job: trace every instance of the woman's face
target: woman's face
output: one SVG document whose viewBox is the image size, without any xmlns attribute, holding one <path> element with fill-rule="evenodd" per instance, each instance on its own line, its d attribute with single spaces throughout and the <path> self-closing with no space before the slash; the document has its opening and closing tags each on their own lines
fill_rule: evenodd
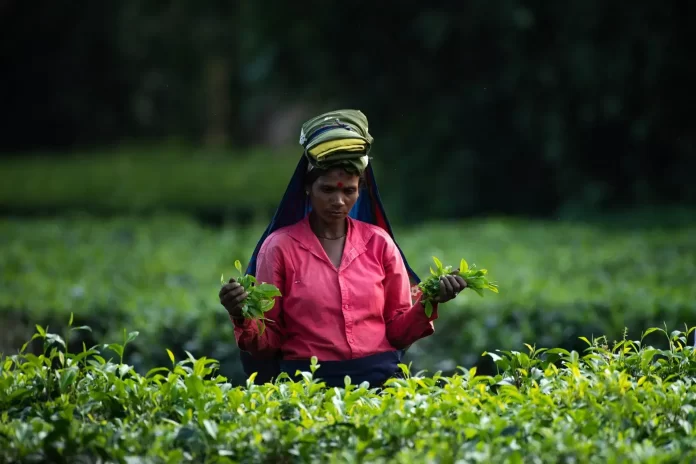
<svg viewBox="0 0 696 464">
<path fill-rule="evenodd" d="M 347 216 L 358 198 L 359 192 L 359 176 L 347 173 L 344 169 L 336 168 L 317 178 L 312 185 L 309 194 L 313 210 L 325 223 L 330 223 L 344 220 Z"/>
</svg>

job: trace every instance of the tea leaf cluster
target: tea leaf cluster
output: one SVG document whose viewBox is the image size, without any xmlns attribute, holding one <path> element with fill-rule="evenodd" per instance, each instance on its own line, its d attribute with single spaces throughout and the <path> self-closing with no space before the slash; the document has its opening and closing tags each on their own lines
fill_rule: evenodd
<svg viewBox="0 0 696 464">
<path fill-rule="evenodd" d="M 241 262 L 236 259 L 235 267 L 240 275 L 236 280 L 245 290 L 248 295 L 243 303 L 242 310 L 242 315 L 248 319 L 256 320 L 259 325 L 259 329 L 262 334 L 265 329 L 265 321 L 270 319 L 265 318 L 264 314 L 272 309 L 275 303 L 275 297 L 281 296 L 280 290 L 275 286 L 265 282 L 259 284 L 255 276 L 243 273 Z M 221 276 L 221 284 L 225 284 L 224 277 L 224 273 Z"/>
</svg>

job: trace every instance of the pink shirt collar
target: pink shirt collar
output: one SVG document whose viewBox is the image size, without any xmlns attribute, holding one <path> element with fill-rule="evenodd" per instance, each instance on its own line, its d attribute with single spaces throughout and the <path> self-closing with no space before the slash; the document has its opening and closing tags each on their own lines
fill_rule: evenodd
<svg viewBox="0 0 696 464">
<path fill-rule="evenodd" d="M 366 251 L 366 245 L 373 236 L 375 232 L 370 225 L 349 217 L 347 219 L 347 235 L 341 264 L 337 271 L 341 271 L 351 264 L 356 258 Z M 288 235 L 295 240 L 305 249 L 328 264 L 331 268 L 336 269 L 323 248 L 318 238 L 312 230 L 309 221 L 309 214 L 297 223 L 288 229 Z"/>
</svg>

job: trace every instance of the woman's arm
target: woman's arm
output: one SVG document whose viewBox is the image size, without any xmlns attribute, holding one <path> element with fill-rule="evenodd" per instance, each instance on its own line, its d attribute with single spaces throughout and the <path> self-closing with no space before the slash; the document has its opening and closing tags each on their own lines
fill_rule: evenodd
<svg viewBox="0 0 696 464">
<path fill-rule="evenodd" d="M 402 349 L 420 339 L 430 335 L 434 332 L 433 322 L 438 316 L 438 304 L 433 302 L 433 311 L 430 317 L 426 317 L 424 305 L 420 302 L 420 296 L 412 305 L 411 285 L 407 271 L 399 250 L 391 240 L 387 242 L 383 258 L 383 263 L 386 275 L 384 281 L 386 334 L 389 341 L 395 348 Z"/>
<path fill-rule="evenodd" d="M 235 327 L 234 331 L 238 346 L 241 350 L 249 352 L 256 358 L 272 358 L 280 351 L 283 331 L 282 308 L 282 296 L 275 298 L 275 304 L 273 308 L 265 313 L 265 317 L 271 321 L 263 321 L 265 325 L 264 332 L 260 334 L 257 321 L 246 319 L 240 320 L 232 319 Z M 256 278 L 259 283 L 267 283 L 272 284 L 279 288 L 282 294 L 284 287 L 284 260 L 280 248 L 268 238 L 261 248 L 257 257 L 257 271 Z"/>
</svg>

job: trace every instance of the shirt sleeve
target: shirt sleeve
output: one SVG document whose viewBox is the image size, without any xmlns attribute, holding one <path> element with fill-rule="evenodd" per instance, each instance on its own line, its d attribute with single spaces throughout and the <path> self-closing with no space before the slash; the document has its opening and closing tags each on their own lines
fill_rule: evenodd
<svg viewBox="0 0 696 464">
<path fill-rule="evenodd" d="M 426 316 L 424 306 L 421 302 L 420 295 L 416 299 L 415 304 L 412 303 L 411 284 L 405 264 L 397 247 L 392 241 L 388 241 L 383 257 L 383 263 L 386 276 L 384 280 L 386 334 L 389 341 L 396 349 L 403 349 L 418 340 L 434 333 L 433 321 L 438 318 L 438 304 L 433 302 L 433 311 L 430 317 Z"/>
<path fill-rule="evenodd" d="M 249 319 L 239 320 L 232 319 L 235 335 L 239 349 L 249 352 L 256 358 L 271 358 L 280 352 L 284 325 L 283 326 L 282 296 L 274 298 L 275 303 L 273 308 L 265 313 L 265 329 L 260 333 L 258 321 Z M 263 245 L 257 257 L 257 269 L 256 278 L 259 284 L 264 282 L 275 285 L 282 293 L 284 288 L 284 262 L 280 247 L 269 240 Z"/>
</svg>

